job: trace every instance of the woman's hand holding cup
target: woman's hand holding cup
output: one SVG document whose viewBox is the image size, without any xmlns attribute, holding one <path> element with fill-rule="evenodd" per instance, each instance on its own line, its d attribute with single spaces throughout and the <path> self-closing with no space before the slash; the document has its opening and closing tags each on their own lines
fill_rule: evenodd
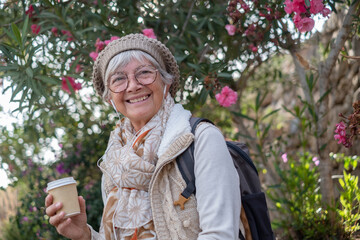
<svg viewBox="0 0 360 240">
<path fill-rule="evenodd" d="M 85 201 L 81 196 L 79 197 L 77 192 L 76 185 L 76 181 L 71 177 L 61 179 L 48 183 L 47 190 L 49 194 L 45 199 L 46 213 L 50 218 L 49 223 L 54 226 L 55 226 L 59 234 L 71 239 L 76 240 L 91 239 L 91 233 L 89 228 L 87 225 L 86 206 Z"/>
</svg>

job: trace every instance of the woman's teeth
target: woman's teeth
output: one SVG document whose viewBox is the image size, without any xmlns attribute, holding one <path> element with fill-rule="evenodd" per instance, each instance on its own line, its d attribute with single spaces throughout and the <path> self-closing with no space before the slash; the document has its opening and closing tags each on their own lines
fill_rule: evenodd
<svg viewBox="0 0 360 240">
<path fill-rule="evenodd" d="M 144 100 L 148 98 L 150 96 L 148 95 L 146 96 L 144 96 L 140 98 L 129 100 L 130 103 L 136 103 Z"/>
</svg>

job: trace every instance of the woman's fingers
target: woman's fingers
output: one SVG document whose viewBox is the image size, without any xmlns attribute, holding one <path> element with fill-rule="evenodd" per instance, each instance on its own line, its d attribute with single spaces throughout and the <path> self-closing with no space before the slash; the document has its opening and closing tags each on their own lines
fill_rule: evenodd
<svg viewBox="0 0 360 240">
<path fill-rule="evenodd" d="M 67 226 L 71 223 L 71 218 L 68 218 L 58 224 L 56 228 L 59 234 L 64 235 L 66 235 L 67 231 L 65 230 L 67 230 Z"/>
<path fill-rule="evenodd" d="M 50 194 L 49 193 L 45 199 L 45 206 L 46 208 L 50 206 L 53 202 L 53 196 Z"/>
<path fill-rule="evenodd" d="M 49 222 L 52 225 L 56 227 L 64 221 L 65 211 L 64 213 L 63 211 L 55 215 L 50 217 Z"/>
<path fill-rule="evenodd" d="M 81 213 L 85 213 L 86 212 L 86 208 L 85 199 L 81 196 L 79 196 L 78 199 L 80 207 L 80 211 Z"/>
<path fill-rule="evenodd" d="M 59 211 L 62 207 L 63 206 L 61 202 L 59 202 L 55 204 L 52 204 L 46 208 L 46 214 L 50 217 L 51 217 L 55 215 L 57 211 Z"/>
</svg>

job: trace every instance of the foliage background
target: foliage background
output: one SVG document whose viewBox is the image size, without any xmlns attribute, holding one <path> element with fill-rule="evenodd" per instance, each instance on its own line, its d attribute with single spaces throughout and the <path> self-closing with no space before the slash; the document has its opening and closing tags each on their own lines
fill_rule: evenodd
<svg viewBox="0 0 360 240">
<path fill-rule="evenodd" d="M 359 191 L 356 186 L 348 187 L 343 191 L 332 177 L 342 175 L 344 159 L 337 161 L 329 156 L 330 152 L 343 152 L 347 155 L 359 155 L 360 148 L 352 148 L 347 150 L 337 145 L 332 136 L 339 113 L 350 114 L 352 110 L 351 104 L 359 98 L 360 85 L 359 60 L 346 57 L 360 55 L 359 32 L 359 1 L 324 1 L 333 13 L 323 33 L 309 33 L 301 34 L 293 27 L 291 17 L 284 12 L 282 1 L 248 1 L 252 11 L 245 13 L 241 11 L 242 21 L 237 23 L 229 16 L 228 7 L 233 1 L 129 1 L 57 1 L 53 0 L 35 1 L 30 0 L 0 2 L 0 75 L 3 91 L 12 91 L 12 101 L 18 103 L 18 109 L 13 113 L 24 117 L 24 123 L 14 124 L 12 130 L 1 127 L 0 164 L 7 172 L 18 192 L 19 206 L 16 214 L 2 228 L 2 239 L 60 239 L 44 214 L 44 190 L 48 181 L 70 175 L 78 179 L 78 191 L 87 201 L 88 222 L 97 230 L 101 218 L 102 204 L 100 189 L 101 173 L 97 167 L 97 162 L 104 152 L 109 134 L 117 119 L 111 107 L 103 102 L 92 90 L 91 75 L 93 61 L 89 54 L 95 51 L 96 39 L 104 40 L 149 28 L 153 28 L 156 36 L 170 48 L 179 63 L 183 86 L 175 99 L 196 115 L 210 118 L 222 129 L 226 137 L 247 142 L 252 152 L 253 159 L 261 171 L 261 178 L 269 197 L 268 201 L 274 228 L 279 239 L 327 239 L 331 237 L 348 240 L 356 230 L 343 224 L 344 219 L 356 219 L 350 224 L 360 226 L 356 214 L 359 210 L 358 199 L 349 208 L 353 215 L 336 214 L 335 209 L 347 209 L 339 201 L 341 193 L 348 191 L 356 195 Z M 214 96 L 225 84 L 238 92 L 239 101 L 230 108 L 223 108 L 214 100 Z M 82 89 L 68 92 L 63 89 L 63 76 L 73 77 L 77 83 L 81 83 Z M 255 39 L 243 34 L 253 21 L 259 25 L 257 33 L 263 33 Z M 239 24 L 235 36 L 230 36 L 224 26 L 229 23 Z M 52 151 L 55 157 L 50 163 L 44 149 Z M 283 152 L 291 156 L 286 164 L 280 159 Z M 34 33 L 30 27 L 35 24 L 41 27 L 39 33 Z M 345 170 L 356 177 L 356 166 Z M 313 156 L 320 158 L 320 165 L 316 166 L 312 161 Z M 303 193 L 290 201 L 289 191 L 293 194 Z M 256 43 L 258 51 L 252 51 L 250 45 Z M 354 147 L 359 142 L 355 138 Z M 327 180 L 319 183 L 320 178 Z M 261 13 L 267 17 L 259 17 Z"/>
</svg>

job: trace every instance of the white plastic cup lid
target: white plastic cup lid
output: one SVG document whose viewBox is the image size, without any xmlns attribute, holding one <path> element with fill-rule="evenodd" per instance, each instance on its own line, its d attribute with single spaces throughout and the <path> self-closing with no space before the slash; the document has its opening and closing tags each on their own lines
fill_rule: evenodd
<svg viewBox="0 0 360 240">
<path fill-rule="evenodd" d="M 68 177 L 60 179 L 59 179 L 48 183 L 47 186 L 47 191 L 66 185 L 72 184 L 76 184 L 76 182 L 73 177 Z"/>
</svg>

